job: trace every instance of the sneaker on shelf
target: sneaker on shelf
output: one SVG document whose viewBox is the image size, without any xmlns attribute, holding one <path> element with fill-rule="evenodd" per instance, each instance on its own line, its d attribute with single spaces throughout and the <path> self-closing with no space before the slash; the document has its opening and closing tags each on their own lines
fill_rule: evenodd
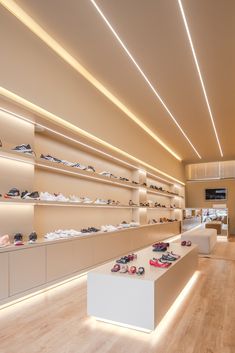
<svg viewBox="0 0 235 353">
<path fill-rule="evenodd" d="M 107 177 L 111 177 L 112 174 L 110 172 L 104 171 L 102 172 L 99 173 L 99 174 Z"/>
<path fill-rule="evenodd" d="M 45 160 L 57 163 L 61 163 L 61 160 L 57 158 L 50 156 L 52 155 L 47 155 L 41 154 L 40 158 L 42 159 L 46 159 Z"/>
<path fill-rule="evenodd" d="M 107 205 L 108 203 L 108 201 L 101 199 L 97 198 L 94 203 L 94 204 L 101 205 Z"/>
<path fill-rule="evenodd" d="M 136 222 L 132 220 L 129 224 L 130 224 L 130 227 L 139 227 L 140 225 L 140 223 L 138 222 Z"/>
<path fill-rule="evenodd" d="M 87 167 L 79 163 L 73 163 L 72 167 L 77 168 L 82 170 L 86 170 Z"/>
<path fill-rule="evenodd" d="M 8 193 L 7 192 L 4 196 L 4 198 L 18 198 L 16 199 L 20 198 L 20 193 L 19 189 L 15 188 L 13 188 L 9 190 Z"/>
<path fill-rule="evenodd" d="M 61 164 L 62 164 L 69 167 L 73 167 L 74 163 L 72 162 L 70 162 L 66 160 L 61 160 Z"/>
<path fill-rule="evenodd" d="M 21 144 L 23 145 L 14 146 L 16 147 L 12 148 L 13 151 L 18 152 L 19 152 L 32 155 L 34 152 L 31 147 L 30 144 Z"/>
<path fill-rule="evenodd" d="M 21 233 L 18 233 L 14 235 L 14 245 L 18 246 L 23 245 L 24 245 L 23 241 L 23 237 Z"/>
<path fill-rule="evenodd" d="M 12 243 L 10 243 L 10 238 L 8 234 L 6 234 L 0 237 L 0 248 L 8 246 Z"/>
<path fill-rule="evenodd" d="M 100 232 L 110 232 L 117 231 L 118 228 L 112 225 L 102 225 L 100 230 L 102 231 Z"/>
<path fill-rule="evenodd" d="M 61 193 L 56 194 L 58 193 L 54 193 L 55 199 L 55 201 L 60 202 L 69 202 L 69 198 L 66 197 Z"/>
<path fill-rule="evenodd" d="M 84 170 L 88 171 L 95 172 L 95 168 L 93 166 L 89 166 Z"/>
<path fill-rule="evenodd" d="M 87 197 L 80 198 L 84 201 L 81 202 L 85 204 L 89 204 L 93 203 L 93 199 L 92 201 L 91 199 Z"/>
<path fill-rule="evenodd" d="M 47 192 L 41 192 L 40 195 L 40 200 L 45 201 L 55 201 L 55 196 Z"/>
<path fill-rule="evenodd" d="M 25 191 L 21 193 L 21 198 L 24 199 L 29 199 L 38 200 L 40 199 L 40 195 L 39 195 L 38 191 L 30 192 L 32 193 Z"/>
<path fill-rule="evenodd" d="M 32 232 L 29 236 L 29 239 L 28 243 L 32 244 L 36 242 L 37 240 L 37 236 L 36 232 Z"/>
<path fill-rule="evenodd" d="M 125 221 L 124 221 L 120 223 L 119 227 L 122 228 L 130 228 L 130 224 Z"/>
<path fill-rule="evenodd" d="M 74 195 L 70 195 L 69 197 L 69 201 L 71 202 L 75 202 L 82 203 L 83 201 L 83 199 Z"/>
<path fill-rule="evenodd" d="M 139 206 L 131 200 L 129 200 L 129 206 Z"/>
<path fill-rule="evenodd" d="M 93 227 L 88 227 L 88 231 L 91 232 L 98 232 L 101 230 L 99 228 Z"/>
</svg>

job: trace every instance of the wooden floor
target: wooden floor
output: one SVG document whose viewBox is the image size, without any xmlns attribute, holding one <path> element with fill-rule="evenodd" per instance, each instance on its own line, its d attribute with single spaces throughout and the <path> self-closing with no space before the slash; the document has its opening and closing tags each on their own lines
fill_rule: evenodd
<svg viewBox="0 0 235 353">
<path fill-rule="evenodd" d="M 117 353 L 227 353 L 235 353 L 235 241 L 227 243 L 218 243 L 216 251 L 221 258 L 200 258 L 198 279 L 169 321 L 164 320 L 162 325 L 152 333 L 148 334 L 103 323 L 97 322 L 93 319 L 86 316 L 86 278 L 79 279 L 18 304 L 0 311 L 0 353 L 104 353 L 108 352 Z"/>
</svg>

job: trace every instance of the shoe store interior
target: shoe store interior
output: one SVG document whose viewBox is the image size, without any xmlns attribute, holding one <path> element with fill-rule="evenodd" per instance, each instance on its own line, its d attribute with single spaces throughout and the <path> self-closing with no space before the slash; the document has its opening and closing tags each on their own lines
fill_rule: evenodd
<svg viewBox="0 0 235 353">
<path fill-rule="evenodd" d="M 1 43 L 0 70 L 0 292 L 0 353 L 143 353 L 234 353 L 235 294 L 235 152 L 234 147 L 235 117 L 235 1 L 229 0 L 11 0 L 0 0 L 0 39 Z"/>
</svg>

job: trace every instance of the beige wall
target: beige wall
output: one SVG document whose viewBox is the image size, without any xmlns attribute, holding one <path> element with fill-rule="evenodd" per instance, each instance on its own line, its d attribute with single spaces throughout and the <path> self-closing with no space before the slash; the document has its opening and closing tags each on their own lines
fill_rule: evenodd
<svg viewBox="0 0 235 353">
<path fill-rule="evenodd" d="M 7 89 L 52 112 L 110 143 L 170 174 L 179 179 L 184 180 L 184 172 L 181 164 L 109 101 L 81 76 L 60 58 L 13 16 L 1 6 L 0 11 L 0 37 L 1 47 L 0 70 L 0 85 Z"/>
<path fill-rule="evenodd" d="M 228 208 L 229 220 L 229 230 L 230 234 L 235 234 L 235 180 L 216 180 L 218 181 L 195 182 L 186 182 L 186 207 L 205 208 L 209 208 L 213 206 L 213 204 L 226 204 Z M 222 202 L 214 201 L 205 201 L 204 189 L 209 188 L 223 188 L 227 188 L 228 195 L 227 193 L 228 198 L 227 201 L 220 201 Z"/>
</svg>

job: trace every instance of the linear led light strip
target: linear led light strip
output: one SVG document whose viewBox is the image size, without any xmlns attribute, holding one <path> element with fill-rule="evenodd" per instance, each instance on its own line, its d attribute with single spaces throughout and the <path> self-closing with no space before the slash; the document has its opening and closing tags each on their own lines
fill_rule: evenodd
<svg viewBox="0 0 235 353">
<path fill-rule="evenodd" d="M 207 94 L 204 83 L 199 65 L 196 54 L 193 44 L 191 35 L 189 29 L 187 21 L 183 7 L 181 0 L 178 0 L 178 5 L 179 5 L 184 24 L 188 38 L 193 56 L 196 67 L 200 81 L 205 99 L 209 114 L 213 128 L 216 138 L 220 153 L 221 157 L 223 157 L 223 153 L 216 128 L 215 123 L 212 112 L 209 102 Z"/>
<path fill-rule="evenodd" d="M 146 82 L 162 105 L 178 128 L 192 148 L 199 158 L 201 159 L 200 155 L 186 134 L 179 124 L 175 117 L 174 116 L 171 112 L 162 98 L 141 68 L 120 37 L 114 29 L 111 24 L 106 17 L 94 0 L 90 0 L 93 5 L 104 21 L 115 37 L 130 59 Z"/>
<path fill-rule="evenodd" d="M 137 158 L 118 148 L 91 134 L 86 131 L 81 129 L 77 126 L 55 115 L 44 109 L 13 93 L 2 87 L 0 87 L 0 95 L 1 95 L 22 106 L 34 112 L 40 116 L 61 126 L 71 131 L 79 134 L 99 144 L 116 152 L 125 157 L 154 171 L 182 185 L 186 185 L 183 182 L 156 168 L 145 162 Z"/>
<path fill-rule="evenodd" d="M 115 96 L 99 81 L 93 76 L 68 52 L 55 40 L 39 25 L 19 6 L 12 0 L 0 0 L 0 4 L 1 4 L 16 17 L 35 34 L 47 45 L 55 52 L 65 61 L 78 72 L 94 86 L 131 119 L 156 141 L 173 156 L 180 161 L 183 159 L 178 155 L 166 144 L 147 126 L 133 113 Z"/>
</svg>

